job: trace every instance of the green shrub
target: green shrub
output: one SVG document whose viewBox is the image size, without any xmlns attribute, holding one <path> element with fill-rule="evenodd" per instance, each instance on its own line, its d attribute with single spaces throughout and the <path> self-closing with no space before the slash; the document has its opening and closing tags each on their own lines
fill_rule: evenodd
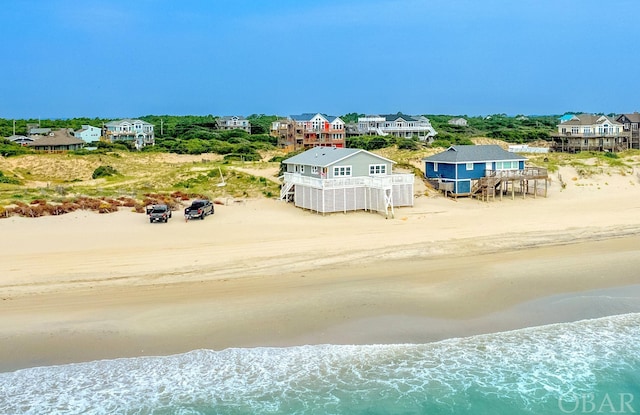
<svg viewBox="0 0 640 415">
<path fill-rule="evenodd" d="M 0 155 L 4 157 L 8 157 L 13 156 L 30 153 L 32 152 L 30 148 L 23 146 L 6 139 L 0 137 Z"/>
<path fill-rule="evenodd" d="M 20 184 L 20 182 L 18 179 L 11 177 L 6 177 L 2 171 L 0 171 L 0 183 L 13 184 Z"/>
<path fill-rule="evenodd" d="M 398 149 L 417 150 L 419 147 L 418 143 L 415 140 L 411 139 L 403 139 L 398 142 Z"/>
<path fill-rule="evenodd" d="M 224 156 L 223 159 L 226 160 L 252 161 L 259 161 L 261 160 L 261 156 L 257 153 L 229 153 Z"/>
<path fill-rule="evenodd" d="M 107 177 L 112 176 L 118 174 L 117 169 L 116 171 L 113 167 L 106 165 L 107 166 L 102 165 L 95 169 L 92 175 L 92 178 L 95 179 L 103 177 Z"/>
<path fill-rule="evenodd" d="M 438 139 L 440 140 L 435 140 L 431 143 L 431 147 L 435 147 L 434 148 L 438 147 L 447 148 L 451 146 L 451 142 L 447 140 L 446 140 Z"/>
</svg>

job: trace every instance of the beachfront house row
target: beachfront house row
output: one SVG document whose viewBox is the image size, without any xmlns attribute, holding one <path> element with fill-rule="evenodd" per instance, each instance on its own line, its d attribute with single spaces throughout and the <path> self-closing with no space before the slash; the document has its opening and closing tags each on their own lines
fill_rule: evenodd
<svg viewBox="0 0 640 415">
<path fill-rule="evenodd" d="M 384 213 L 387 217 L 394 214 L 394 207 L 413 205 L 414 174 L 393 173 L 394 161 L 361 149 L 329 147 L 315 147 L 283 161 L 284 168 L 283 183 L 280 196 L 282 200 L 293 201 L 295 206 L 321 213 L 342 212 L 361 210 Z"/>
<path fill-rule="evenodd" d="M 270 135 L 277 138 L 277 143 L 278 147 L 292 151 L 295 150 L 312 148 L 317 146 L 334 147 L 343 148 L 345 145 L 345 124 L 341 118 L 320 113 L 303 113 L 305 114 L 294 115 L 274 121 L 271 126 Z"/>
<path fill-rule="evenodd" d="M 250 121 L 243 117 L 237 116 L 222 116 L 217 121 L 218 129 L 223 130 L 234 130 L 239 129 L 251 134 L 251 125 Z"/>
<path fill-rule="evenodd" d="M 75 137 L 79 138 L 88 143 L 92 143 L 100 141 L 102 133 L 101 128 L 90 126 L 92 125 L 82 125 L 82 128 L 74 132 Z"/>
<path fill-rule="evenodd" d="M 138 119 L 134 120 L 130 119 L 121 119 L 123 120 L 112 121 L 105 124 L 103 135 L 108 142 L 114 142 L 119 141 L 132 142 L 137 150 L 148 145 L 155 145 L 154 129 L 154 125 Z"/>
<path fill-rule="evenodd" d="M 557 133 L 551 134 L 551 148 L 555 151 L 568 152 L 591 151 L 611 151 L 615 152 L 625 150 L 630 148 L 630 144 L 628 134 L 624 131 L 624 124 L 611 117 L 604 115 L 582 114 L 568 114 L 561 118 L 560 122 L 557 126 Z"/>
<path fill-rule="evenodd" d="M 526 157 L 505 150 L 497 145 L 454 145 L 444 151 L 423 159 L 425 167 L 425 177 L 433 183 L 437 188 L 445 191 L 454 196 L 470 196 L 491 190 L 493 195 L 500 190 L 504 191 L 509 181 L 518 181 L 520 185 L 524 181 L 534 179 L 544 179 L 546 184 L 547 171 L 543 169 L 525 167 Z"/>
<path fill-rule="evenodd" d="M 359 117 L 357 126 L 359 134 L 366 135 L 374 135 L 385 136 L 389 135 L 402 138 L 410 138 L 417 137 L 420 141 L 432 142 L 437 133 L 431 124 L 428 118 L 421 116 L 411 116 L 400 113 L 395 114 L 381 115 L 368 115 L 364 117 Z"/>
</svg>

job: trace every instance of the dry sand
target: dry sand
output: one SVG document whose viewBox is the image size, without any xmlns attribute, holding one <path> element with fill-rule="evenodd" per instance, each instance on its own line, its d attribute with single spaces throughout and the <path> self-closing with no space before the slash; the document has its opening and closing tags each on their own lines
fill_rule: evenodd
<svg viewBox="0 0 640 415">
<path fill-rule="evenodd" d="M 365 212 L 321 216 L 275 200 L 253 200 L 217 206 L 214 217 L 185 223 L 178 211 L 167 224 L 149 224 L 145 215 L 125 211 L 104 215 L 88 212 L 32 219 L 13 217 L 1 220 L 0 284 L 0 372 L 31 366 L 130 356 L 171 354 L 195 349 L 332 343 L 346 344 L 425 342 L 439 339 L 640 310 L 640 184 L 636 175 L 611 175 L 575 180 L 576 172 L 563 167 L 566 188 L 562 189 L 554 175 L 548 197 L 485 202 L 469 199 L 450 200 L 437 196 L 417 196 L 414 207 L 397 209 L 393 219 Z"/>
</svg>

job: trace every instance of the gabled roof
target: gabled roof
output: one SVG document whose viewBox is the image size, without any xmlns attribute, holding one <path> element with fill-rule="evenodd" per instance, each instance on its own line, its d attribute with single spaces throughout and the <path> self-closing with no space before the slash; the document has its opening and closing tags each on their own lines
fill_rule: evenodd
<svg viewBox="0 0 640 415">
<path fill-rule="evenodd" d="M 398 114 L 392 114 L 380 115 L 385 118 L 386 121 L 394 121 L 400 118 L 401 118 L 406 121 L 418 121 L 415 117 L 400 113 L 396 113 Z"/>
<path fill-rule="evenodd" d="M 127 123 L 132 124 L 153 125 L 149 123 L 139 119 L 134 119 L 136 120 L 130 119 L 123 119 L 119 120 L 111 121 L 105 124 L 108 126 L 117 126 L 122 124 L 126 122 Z"/>
<path fill-rule="evenodd" d="M 616 118 L 616 120 L 617 120 L 623 116 L 625 116 L 630 122 L 635 123 L 640 123 L 640 113 L 636 112 L 629 114 L 623 114 Z"/>
<path fill-rule="evenodd" d="M 290 115 L 290 118 L 295 121 L 309 121 L 319 113 L 302 113 L 304 114 L 294 115 Z"/>
<path fill-rule="evenodd" d="M 33 135 L 46 134 L 50 133 L 53 130 L 50 128 L 33 128 L 29 130 L 29 134 Z"/>
<path fill-rule="evenodd" d="M 45 146 L 68 145 L 85 144 L 83 140 L 69 135 L 63 134 L 57 134 L 53 136 L 45 136 L 38 138 L 32 142 L 26 145 L 34 147 Z"/>
<path fill-rule="evenodd" d="M 514 153 L 508 152 L 498 145 L 460 145 L 458 146 L 452 146 L 442 152 L 423 159 L 425 161 L 448 163 L 460 163 L 481 162 L 496 161 L 519 160 L 527 160 L 527 158 Z"/>
<path fill-rule="evenodd" d="M 283 163 L 323 167 L 327 167 L 340 161 L 362 152 L 366 153 L 372 156 L 388 162 L 395 163 L 395 162 L 378 155 L 362 149 L 343 148 L 331 147 L 315 147 L 283 161 Z"/>
<path fill-rule="evenodd" d="M 620 124 L 620 123 L 609 117 L 605 115 L 585 114 L 578 114 L 571 119 L 561 124 L 569 126 L 573 125 L 577 126 L 590 125 L 600 124 L 604 122 L 608 122 L 611 124 Z"/>
<path fill-rule="evenodd" d="M 315 116 L 319 115 L 323 117 L 330 123 L 334 122 L 335 120 L 339 118 L 340 117 L 328 115 L 323 113 L 302 113 L 304 114 L 295 115 L 291 115 L 289 116 L 292 120 L 297 121 L 311 121 Z"/>
<path fill-rule="evenodd" d="M 35 139 L 32 137 L 28 137 L 21 135 L 13 135 L 7 138 L 7 139 L 13 142 L 33 142 Z"/>
</svg>

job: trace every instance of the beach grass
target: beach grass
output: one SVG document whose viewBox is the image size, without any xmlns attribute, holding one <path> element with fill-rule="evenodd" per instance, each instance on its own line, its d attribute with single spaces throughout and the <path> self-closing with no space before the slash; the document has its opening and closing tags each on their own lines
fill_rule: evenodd
<svg viewBox="0 0 640 415">
<path fill-rule="evenodd" d="M 0 159 L 0 169 L 6 176 L 17 179 L 18 184 L 0 183 L 0 206 L 9 206 L 18 202 L 27 203 L 42 199 L 60 204 L 73 197 L 118 197 L 125 196 L 140 200 L 148 193 L 164 193 L 181 192 L 210 198 L 271 197 L 278 194 L 279 185 L 274 174 L 279 168 L 279 163 L 261 162 L 227 162 L 218 155 L 182 156 L 173 154 L 112 152 L 105 154 L 86 155 L 66 154 L 39 154 Z M 116 171 L 113 175 L 94 179 L 92 175 L 99 167 L 108 167 Z M 241 170 L 251 168 L 254 175 Z"/>
</svg>

